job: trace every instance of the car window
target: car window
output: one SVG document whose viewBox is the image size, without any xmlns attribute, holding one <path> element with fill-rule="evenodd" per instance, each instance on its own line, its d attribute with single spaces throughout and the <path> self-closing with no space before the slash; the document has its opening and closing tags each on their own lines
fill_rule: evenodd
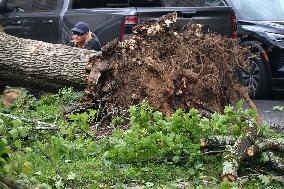
<svg viewBox="0 0 284 189">
<path fill-rule="evenodd" d="M 130 0 L 130 6 L 139 7 L 161 7 L 161 1 L 159 0 Z"/>
<path fill-rule="evenodd" d="M 90 8 L 103 8 L 114 7 L 112 8 L 119 7 L 128 7 L 129 5 L 128 0 L 74 0 L 72 6 L 73 9 Z"/>
<path fill-rule="evenodd" d="M 61 8 L 59 5 L 63 3 L 59 0 L 7 0 L 6 6 L 5 8 L 5 12 L 29 12 L 40 11 L 55 10 Z"/>
<path fill-rule="evenodd" d="M 164 3 L 165 7 L 199 7 L 204 5 L 205 0 L 164 0 Z"/>
<path fill-rule="evenodd" d="M 31 9 L 31 0 L 7 0 L 5 8 L 4 7 L 5 12 L 21 12 L 30 11 Z"/>
<path fill-rule="evenodd" d="M 58 0 L 33 0 L 32 11 L 40 11 L 55 10 L 60 9 L 62 8 L 61 3 L 62 5 L 62 1 Z"/>
<path fill-rule="evenodd" d="M 223 0 L 205 0 L 204 6 L 226 6 L 226 5 Z"/>
<path fill-rule="evenodd" d="M 282 0 L 230 0 L 230 2 L 234 10 L 237 14 L 240 19 L 248 20 L 271 21 L 283 21 L 284 19 L 284 1 Z"/>
</svg>

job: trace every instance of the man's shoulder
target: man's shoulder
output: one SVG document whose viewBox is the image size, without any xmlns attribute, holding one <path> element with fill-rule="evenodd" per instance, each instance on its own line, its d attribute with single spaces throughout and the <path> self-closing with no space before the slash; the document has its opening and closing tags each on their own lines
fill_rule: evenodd
<svg viewBox="0 0 284 189">
<path fill-rule="evenodd" d="M 85 48 L 94 50 L 99 51 L 101 50 L 101 46 L 99 41 L 96 37 L 92 37 L 92 39 L 88 41 L 86 45 L 85 44 Z"/>
</svg>

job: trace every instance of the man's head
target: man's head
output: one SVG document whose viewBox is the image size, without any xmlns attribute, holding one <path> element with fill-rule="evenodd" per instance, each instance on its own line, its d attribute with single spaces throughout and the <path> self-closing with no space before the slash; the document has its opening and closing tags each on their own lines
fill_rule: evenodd
<svg viewBox="0 0 284 189">
<path fill-rule="evenodd" d="M 90 30 L 89 31 L 89 27 L 87 23 L 83 22 L 78 22 L 74 27 L 72 30 L 72 35 L 73 33 L 72 39 L 77 43 L 82 43 L 86 40 L 86 36 L 87 36 Z"/>
</svg>

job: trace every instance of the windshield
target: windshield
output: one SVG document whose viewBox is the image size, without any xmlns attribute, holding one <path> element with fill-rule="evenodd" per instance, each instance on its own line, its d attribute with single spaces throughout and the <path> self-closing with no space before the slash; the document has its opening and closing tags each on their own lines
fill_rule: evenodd
<svg viewBox="0 0 284 189">
<path fill-rule="evenodd" d="M 238 15 L 240 19 L 248 20 L 265 21 L 284 21 L 284 0 L 230 0 L 231 4 L 235 11 Z"/>
</svg>

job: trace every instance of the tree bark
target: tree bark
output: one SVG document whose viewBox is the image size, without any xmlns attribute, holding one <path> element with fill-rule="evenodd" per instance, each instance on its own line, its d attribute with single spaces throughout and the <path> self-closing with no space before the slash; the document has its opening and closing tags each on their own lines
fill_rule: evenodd
<svg viewBox="0 0 284 189">
<path fill-rule="evenodd" d="M 13 189 L 36 189 L 33 187 L 27 186 L 16 182 L 6 177 L 0 176 L 0 182 L 6 185 L 8 188 Z"/>
<path fill-rule="evenodd" d="M 255 144 L 248 148 L 247 151 L 248 156 L 254 156 L 256 153 L 268 150 L 273 151 L 277 151 L 284 152 L 284 140 L 280 138 L 279 139 L 275 139 L 274 138 L 270 139 L 263 139 L 260 141 L 256 141 Z"/>
<path fill-rule="evenodd" d="M 236 137 L 232 136 L 211 136 L 201 139 L 201 146 L 207 148 L 214 148 L 223 147 L 227 145 L 234 145 L 237 139 Z"/>
<path fill-rule="evenodd" d="M 48 91 L 56 90 L 65 86 L 71 86 L 77 89 L 83 89 L 85 86 L 85 80 L 87 76 L 85 65 L 89 62 L 89 58 L 100 53 L 95 51 L 70 47 L 65 45 L 57 44 L 53 44 L 27 39 L 23 39 L 9 35 L 3 32 L 0 32 L 0 76 L 1 86 L 7 85 L 14 86 L 19 86 L 38 89 Z"/>
<path fill-rule="evenodd" d="M 278 156 L 276 155 L 272 152 L 267 152 L 267 154 L 269 158 L 268 162 L 266 162 L 272 169 L 282 174 L 284 173 L 284 160 Z"/>
<path fill-rule="evenodd" d="M 237 140 L 234 145 L 235 146 L 231 146 L 227 147 L 227 153 L 224 158 L 223 168 L 223 172 L 221 178 L 223 180 L 236 181 L 238 177 L 237 174 L 240 162 L 247 156 L 246 151 L 251 145 L 254 140 L 256 139 L 257 135 L 257 127 L 254 123 L 249 120 L 248 119 L 248 124 L 247 128 L 244 132 Z"/>
</svg>

